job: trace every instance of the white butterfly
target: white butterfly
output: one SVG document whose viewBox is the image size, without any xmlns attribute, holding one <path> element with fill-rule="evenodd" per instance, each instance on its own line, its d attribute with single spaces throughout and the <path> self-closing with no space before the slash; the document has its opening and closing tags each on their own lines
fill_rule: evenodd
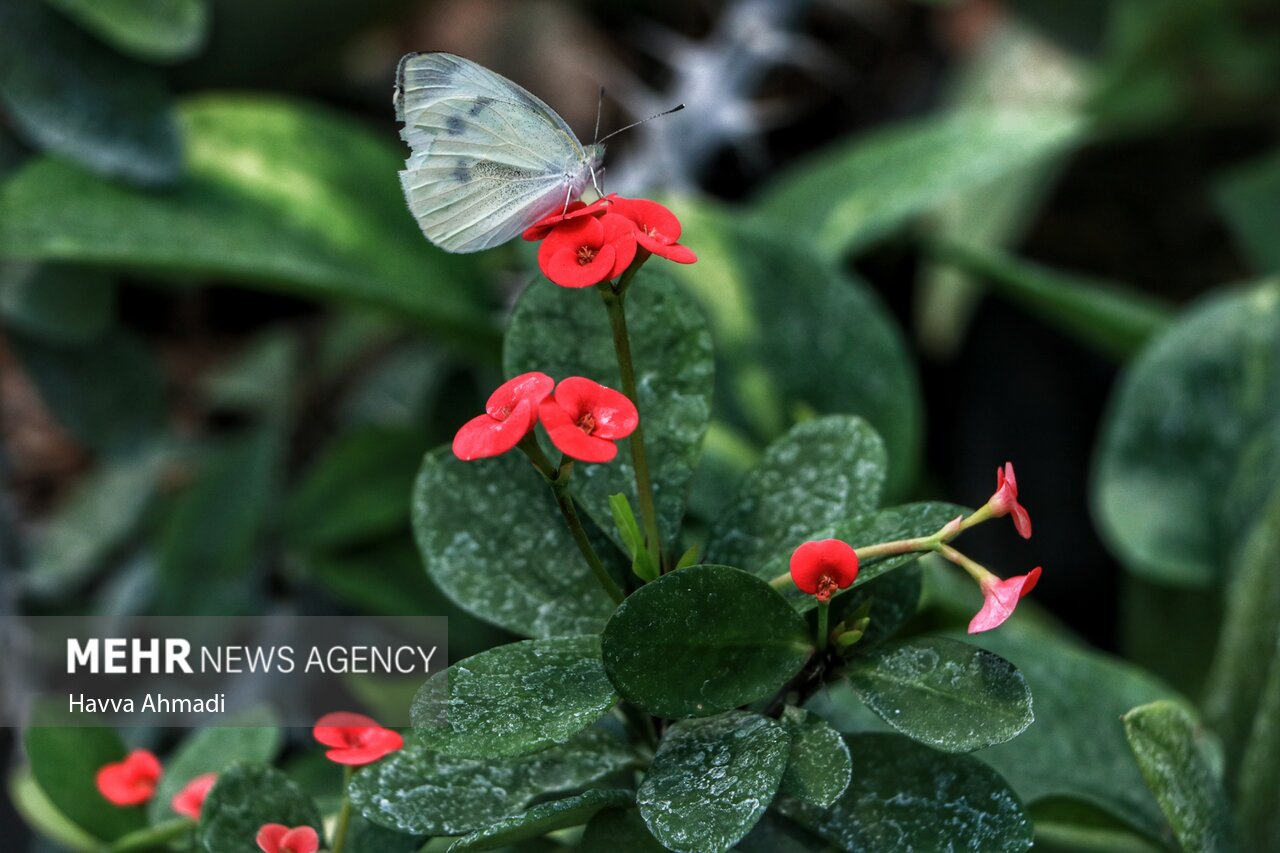
<svg viewBox="0 0 1280 853">
<path fill-rule="evenodd" d="M 604 154 L 604 145 L 582 145 L 564 120 L 542 101 L 515 83 L 471 61 L 445 52 L 408 54 L 400 62 L 397 74 L 396 111 L 404 125 L 400 135 L 412 150 L 400 178 L 409 207 L 427 238 L 446 251 L 462 253 L 484 250 L 508 241 L 545 216 L 561 211 L 594 180 Z"/>
</svg>

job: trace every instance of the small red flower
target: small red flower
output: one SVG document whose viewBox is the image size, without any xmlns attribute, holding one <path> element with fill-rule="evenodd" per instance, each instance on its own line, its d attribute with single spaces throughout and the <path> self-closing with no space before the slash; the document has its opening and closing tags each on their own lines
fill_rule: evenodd
<svg viewBox="0 0 1280 853">
<path fill-rule="evenodd" d="M 553 396 L 542 403 L 539 416 L 553 444 L 566 455 L 583 462 L 607 462 L 615 458 L 617 451 L 614 441 L 627 438 L 640 423 L 636 407 L 624 394 L 582 377 L 571 377 L 560 382 Z"/>
<path fill-rule="evenodd" d="M 538 252 L 539 267 L 551 281 L 562 286 L 576 288 L 588 287 L 618 276 L 631 264 L 636 252 L 636 240 L 635 229 L 629 219 L 609 213 L 598 216 L 584 216 L 574 219 L 568 219 L 555 226 L 542 242 Z"/>
<path fill-rule="evenodd" d="M 539 404 L 553 391 L 554 379 L 540 372 L 530 372 L 509 380 L 492 393 L 486 404 L 486 413 L 473 418 L 461 427 L 455 436 L 452 447 L 454 455 L 464 461 L 498 456 L 514 448 L 533 428 L 537 421 Z"/>
<path fill-rule="evenodd" d="M 403 737 L 395 731 L 381 727 L 375 720 L 363 715 L 345 712 L 325 714 L 314 726 L 313 735 L 318 742 L 332 748 L 326 752 L 326 757 L 338 764 L 360 766 L 371 763 L 403 747 Z"/>
<path fill-rule="evenodd" d="M 634 223 L 636 240 L 641 247 L 652 253 L 673 261 L 684 264 L 694 263 L 698 258 L 690 249 L 678 243 L 681 232 L 681 224 L 675 215 L 664 206 L 652 200 L 613 198 L 610 212 L 626 217 Z"/>
<path fill-rule="evenodd" d="M 189 782 L 171 799 L 171 808 L 179 815 L 195 820 L 199 820 L 203 804 L 209 792 L 217 780 L 217 773 L 207 773 L 196 777 Z"/>
<path fill-rule="evenodd" d="M 1028 594 L 1036 585 L 1041 574 L 1041 567 L 1037 566 L 1029 574 L 1003 579 L 989 573 L 979 581 L 984 597 L 984 603 L 980 611 L 974 616 L 969 625 L 968 632 L 972 634 L 986 631 L 996 628 L 1010 617 L 1020 599 Z"/>
<path fill-rule="evenodd" d="M 1025 508 L 1017 502 L 1018 490 L 1013 466 L 1011 462 L 1006 462 L 1003 469 L 997 468 L 997 489 L 988 502 L 992 517 L 1000 517 L 1011 514 L 1018 533 L 1025 539 L 1030 539 L 1032 532 L 1031 521 Z"/>
<path fill-rule="evenodd" d="M 122 806 L 135 806 L 146 802 L 152 797 L 162 774 L 162 767 L 155 755 L 146 750 L 139 749 L 132 752 L 120 762 L 108 764 L 100 768 L 96 776 L 97 787 L 102 796 L 115 805 Z"/>
<path fill-rule="evenodd" d="M 291 828 L 280 824 L 266 824 L 259 829 L 256 838 L 257 845 L 263 853 L 315 853 L 319 848 L 319 838 L 316 830 L 308 826 Z"/>
<path fill-rule="evenodd" d="M 534 242 L 544 239 L 549 234 L 558 226 L 566 221 L 586 216 L 599 216 L 608 211 L 608 205 L 614 197 L 612 194 L 589 205 L 579 200 L 572 201 L 562 213 L 558 213 L 544 218 L 524 231 L 522 235 L 524 240 Z"/>
<path fill-rule="evenodd" d="M 815 595 L 819 602 L 828 602 L 837 589 L 847 588 L 853 583 L 858 573 L 859 563 L 855 549 L 843 541 L 835 539 L 808 541 L 795 549 L 790 560 L 790 570 L 793 581 L 802 592 Z"/>
</svg>

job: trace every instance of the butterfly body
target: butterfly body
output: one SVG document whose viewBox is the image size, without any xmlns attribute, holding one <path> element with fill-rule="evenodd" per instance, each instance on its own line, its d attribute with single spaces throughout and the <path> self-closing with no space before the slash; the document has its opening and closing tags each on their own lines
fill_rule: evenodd
<svg viewBox="0 0 1280 853">
<path fill-rule="evenodd" d="M 513 82 L 469 60 L 446 53 L 418 53 L 402 58 L 397 75 L 396 111 L 404 126 L 400 134 L 412 151 L 400 176 L 406 200 L 426 237 L 448 252 L 475 252 L 505 243 L 539 220 L 561 210 L 593 183 L 604 153 L 603 145 L 582 145 L 564 120 L 541 100 Z"/>
</svg>

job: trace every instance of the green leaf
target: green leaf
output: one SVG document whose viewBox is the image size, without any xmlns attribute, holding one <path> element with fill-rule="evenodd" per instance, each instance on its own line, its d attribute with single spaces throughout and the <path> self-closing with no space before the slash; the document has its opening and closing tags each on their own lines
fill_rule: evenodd
<svg viewBox="0 0 1280 853">
<path fill-rule="evenodd" d="M 675 565 L 675 569 L 682 569 L 691 567 L 699 562 L 700 551 L 700 547 L 698 543 L 693 543 L 681 556 Z"/>
<path fill-rule="evenodd" d="M 538 838 L 552 831 L 584 824 L 604 808 L 628 806 L 633 800 L 632 792 L 624 790 L 590 790 L 578 795 L 540 804 L 522 813 L 505 818 L 483 829 L 470 833 L 450 846 L 449 851 L 477 851 L 498 849 L 517 842 Z"/>
<path fill-rule="evenodd" d="M 602 634 L 603 665 L 622 697 L 655 715 L 666 717 L 695 717 L 715 714 L 769 696 L 802 669 L 813 649 L 805 621 L 767 584 L 734 567 L 701 565 L 669 574 L 631 594 L 611 617 Z"/>
<path fill-rule="evenodd" d="M 1280 474 L 1280 337 L 1280 281 L 1252 288 L 1215 294 L 1185 313 L 1131 364 L 1108 405 L 1093 483 L 1093 510 L 1105 540 L 1130 571 L 1160 584 L 1204 588 L 1219 581 L 1246 522 L 1257 516 Z"/>
<path fill-rule="evenodd" d="M 1118 283 L 1055 270 L 993 250 L 951 242 L 938 242 L 930 248 L 934 257 L 963 271 L 988 284 L 997 292 L 1048 324 L 1118 360 L 1132 356 L 1152 337 L 1165 329 L 1171 322 L 1172 312 L 1169 306 L 1159 300 Z"/>
<path fill-rule="evenodd" d="M 1274 152 L 1232 171 L 1221 179 L 1216 186 L 1216 199 L 1237 241 L 1258 272 L 1280 272 L 1280 250 L 1274 238 L 1280 226 L 1280 152 Z"/>
<path fill-rule="evenodd" d="M 428 679 L 414 700 L 410 716 L 423 746 L 456 756 L 479 758 L 518 756 L 566 742 L 608 712 L 618 699 L 601 663 L 600 640 L 596 635 L 532 640 L 504 645 L 465 659 Z"/>
<path fill-rule="evenodd" d="M 323 835 L 321 817 L 313 801 L 285 774 L 267 765 L 241 762 L 222 772 L 203 804 L 196 836 L 197 846 L 205 853 L 248 853 L 260 827 L 268 823 L 277 823 L 292 827 L 310 826 Z"/>
<path fill-rule="evenodd" d="M 274 760 L 279 751 L 282 738 L 274 714 L 265 709 L 242 714 L 216 727 L 195 730 L 165 762 L 164 774 L 147 808 L 150 820 L 154 824 L 173 817 L 170 801 L 194 778 L 207 773 L 220 773 L 236 762 L 267 764 Z"/>
<path fill-rule="evenodd" d="M 856 586 L 847 592 L 834 598 L 830 613 L 830 623 L 835 624 L 848 619 L 865 606 L 870 623 L 857 644 L 859 651 L 868 650 L 890 638 L 899 628 L 916 614 L 923 589 L 923 577 L 918 565 L 910 565 Z"/>
<path fill-rule="evenodd" d="M 942 850 L 1023 851 L 1032 846 L 1032 825 L 1019 798 L 1000 775 L 972 756 L 941 753 L 894 734 L 866 734 L 846 737 L 854 763 L 851 783 L 841 798 L 827 811 L 791 798 L 780 799 L 779 810 L 841 850 L 857 853 L 874 850 Z"/>
<path fill-rule="evenodd" d="M 116 291 L 114 282 L 100 272 L 74 267 L 18 262 L 0 263 L 0 314 L 8 324 L 35 338 L 55 344 L 85 344 L 104 333 L 116 318 Z"/>
<path fill-rule="evenodd" d="M 1257 704 L 1253 727 L 1242 761 L 1236 787 L 1237 815 L 1245 850 L 1275 849 L 1280 840 L 1280 814 L 1275 807 L 1275 792 L 1280 789 L 1280 721 L 1280 631 L 1276 631 L 1276 645 L 1271 653 L 1269 670 Z"/>
<path fill-rule="evenodd" d="M 169 455 L 161 449 L 153 448 L 119 459 L 105 459 L 76 489 L 34 541 L 24 582 L 25 589 L 35 596 L 46 597 L 63 594 L 89 578 L 136 529 L 154 493 Z"/>
<path fill-rule="evenodd" d="M 782 174 L 756 203 L 760 219 L 814 241 L 820 249 L 832 255 L 859 250 L 902 225 L 906 220 L 933 209 L 962 192 L 989 184 L 995 178 L 1045 160 L 1080 141 L 1086 126 L 1073 110 L 1057 109 L 1017 111 L 972 109 L 919 120 L 878 130 L 820 154 Z"/>
<path fill-rule="evenodd" d="M 347 853 L 416 853 L 423 847 L 421 839 L 416 836 L 401 833 L 382 827 L 356 815 L 350 822 L 346 845 L 343 850 Z"/>
<path fill-rule="evenodd" d="M 409 500 L 420 461 L 427 447 L 420 428 L 395 428 L 368 426 L 348 431 L 333 441 L 307 470 L 289 496 L 285 508 L 285 532 L 291 544 L 307 550 L 332 550 L 389 535 L 409 528 Z"/>
<path fill-rule="evenodd" d="M 515 454 L 474 462 L 460 462 L 446 447 L 426 455 L 413 496 L 413 524 L 426 571 L 445 594 L 467 612 L 512 631 L 535 637 L 599 633 L 614 604 L 594 578 L 559 515 L 549 487 L 525 460 Z"/>
<path fill-rule="evenodd" d="M 180 186 L 164 194 L 132 190 L 82 172 L 48 157 L 30 162 L 0 187 L 0 256 L 118 266 L 166 278 L 217 278 L 288 291 L 319 299 L 352 301 L 390 308 L 409 320 L 429 324 L 475 346 L 492 339 L 495 331 L 479 307 L 473 262 L 435 250 L 424 240 L 407 211 L 395 177 L 403 158 L 391 142 L 323 109 L 280 98 L 216 95 L 189 99 L 181 106 L 180 119 L 187 141 L 187 174 Z M 59 66 L 78 67 L 62 57 Z"/>
<path fill-rule="evenodd" d="M 612 808 L 599 812 L 588 824 L 577 849 L 581 853 L 618 853 L 622 851 L 629 853 L 667 853 L 667 848 L 654 839 L 637 810 Z"/>
<path fill-rule="evenodd" d="M 914 483 L 918 471 L 923 419 L 918 381 L 909 351 L 893 318 L 869 285 L 847 274 L 789 235 L 779 235 L 777 225 L 744 223 L 741 213 L 684 200 L 679 209 L 689 244 L 696 247 L 700 262 L 672 270 L 701 304 L 712 327 L 717 356 L 716 415 L 766 445 L 809 414 L 855 414 L 864 417 L 883 438 L 889 453 L 888 494 L 895 497 L 905 494 Z"/>
<path fill-rule="evenodd" d="M 8 790 L 13 808 L 34 831 L 64 848 L 81 853 L 96 853 L 101 847 L 101 842 L 65 817 L 48 799 L 35 780 L 29 769 L 16 769 L 10 776 Z"/>
<path fill-rule="evenodd" d="M 675 543 L 710 414 L 714 367 L 711 338 L 698 305 L 676 285 L 668 273 L 654 260 L 640 272 L 626 295 L 627 320 L 640 399 L 636 401 L 645 435 L 647 455 L 655 492 L 662 542 Z M 607 310 L 598 293 L 554 286 L 541 278 L 525 289 L 515 307 L 504 346 L 504 368 L 509 377 L 538 369 L 559 381 L 572 376 L 584 376 L 621 391 L 621 384 Z M 576 466 L 572 487 L 575 496 L 600 527 L 612 533 L 610 495 L 621 493 L 638 506 L 629 443 L 618 441 L 618 458 L 607 464 Z"/>
<path fill-rule="evenodd" d="M 823 808 L 831 806 L 844 792 L 850 782 L 852 765 L 848 747 L 839 733 L 819 716 L 788 705 L 781 720 L 790 736 L 790 750 L 786 770 L 781 782 L 780 792 Z"/>
<path fill-rule="evenodd" d="M 107 801 L 96 789 L 96 774 L 103 765 L 123 760 L 126 751 L 115 730 L 96 727 L 34 727 L 26 730 L 24 742 L 33 777 L 51 807 L 80 829 L 103 841 L 112 841 L 146 825 L 145 812 L 142 808 L 122 808 Z"/>
<path fill-rule="evenodd" d="M 1226 852 L 1237 849 L 1230 810 L 1225 793 L 1206 759 L 1203 746 L 1197 742 L 1204 736 L 1195 718 L 1180 703 L 1164 700 L 1133 709 L 1124 715 L 1125 734 L 1147 784 L 1155 794 L 1180 844 L 1185 850 Z"/>
<path fill-rule="evenodd" d="M 393 830 L 423 835 L 462 835 L 524 810 L 537 797 L 590 784 L 629 765 L 634 757 L 619 741 L 599 730 L 588 730 L 567 743 L 515 759 L 476 760 L 445 756 L 412 741 L 402 750 L 356 773 L 351 786 L 352 803 L 368 820 Z"/>
<path fill-rule="evenodd" d="M 1087 803 L 1069 798 L 1047 798 L 1030 805 L 1028 811 L 1035 825 L 1036 849 L 1051 853 L 1168 853 L 1169 845 L 1157 842 L 1139 834 L 1123 822 Z"/>
<path fill-rule="evenodd" d="M 668 729 L 635 796 L 641 816 L 656 839 L 670 849 L 706 853 L 721 853 L 728 850 L 759 821 L 780 786 L 790 751 L 790 738 L 784 727 L 770 719 L 745 711 L 732 711 L 716 717 L 677 722 Z"/>
<path fill-rule="evenodd" d="M 768 567 L 782 559 L 788 559 L 797 546 L 815 538 L 844 519 L 874 512 L 880 502 L 886 474 L 887 458 L 883 442 L 865 420 L 851 416 L 831 415 L 799 424 L 768 447 L 761 463 L 747 475 L 734 501 L 713 524 L 708 538 L 707 559 L 712 562 L 746 567 L 751 572 L 769 580 Z"/>
<path fill-rule="evenodd" d="M 645 546 L 644 537 L 626 495 L 619 493 L 609 497 L 610 508 L 618 534 L 628 554 L 632 559 L 632 572 L 646 582 L 656 580 L 660 572 L 651 555 Z"/>
<path fill-rule="evenodd" d="M 948 752 L 969 752 L 1011 740 L 1030 726 L 1033 720 L 1031 693 L 1021 673 L 1004 658 L 969 644 L 940 637 L 926 637 L 902 641 L 850 661 L 847 674 L 855 693 L 879 716 L 897 731 L 928 745 Z"/>
<path fill-rule="evenodd" d="M 205 0 L 45 0 L 80 25 L 122 52 L 142 60 L 164 62 L 187 58 L 199 49 L 207 33 L 209 15 Z"/>
<path fill-rule="evenodd" d="M 7 0 L 0 8 L 0 100 L 16 132 L 42 149 L 70 159 L 103 175 L 145 185 L 170 184 L 179 178 L 182 158 L 180 138 L 171 110 L 171 101 L 159 75 L 110 51 L 37 0 Z M 7 210 L 0 221 L 10 224 Z M 112 233 L 122 233 L 119 225 Z"/>
</svg>

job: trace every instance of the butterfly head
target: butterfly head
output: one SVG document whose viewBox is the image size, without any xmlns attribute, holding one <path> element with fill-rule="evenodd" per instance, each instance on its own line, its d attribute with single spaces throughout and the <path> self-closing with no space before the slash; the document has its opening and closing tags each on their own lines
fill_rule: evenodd
<svg viewBox="0 0 1280 853">
<path fill-rule="evenodd" d="M 605 152 L 605 145 L 601 143 L 592 143 L 584 147 L 585 160 L 590 173 L 591 185 L 599 196 L 603 196 L 603 190 L 601 182 L 601 177 L 603 173 L 603 163 Z"/>
</svg>

